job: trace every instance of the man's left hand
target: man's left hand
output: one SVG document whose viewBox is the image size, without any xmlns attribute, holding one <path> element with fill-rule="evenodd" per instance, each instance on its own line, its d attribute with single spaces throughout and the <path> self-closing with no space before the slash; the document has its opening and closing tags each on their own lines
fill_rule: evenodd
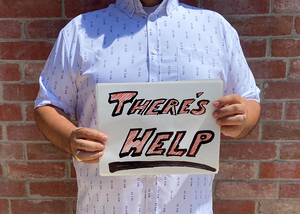
<svg viewBox="0 0 300 214">
<path fill-rule="evenodd" d="M 217 124 L 221 126 L 221 131 L 224 135 L 229 136 L 235 138 L 239 138 L 243 137 L 249 133 L 253 129 L 257 123 L 260 115 L 260 105 L 257 101 L 253 100 L 247 100 L 240 96 L 235 94 L 231 94 L 220 98 L 213 103 L 214 107 L 219 109 L 213 113 L 213 117 L 216 118 Z"/>
</svg>

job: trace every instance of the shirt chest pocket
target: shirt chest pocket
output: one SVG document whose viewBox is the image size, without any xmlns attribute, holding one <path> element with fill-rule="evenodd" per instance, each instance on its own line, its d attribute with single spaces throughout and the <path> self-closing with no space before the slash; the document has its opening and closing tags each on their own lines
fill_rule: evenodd
<svg viewBox="0 0 300 214">
<path fill-rule="evenodd" d="M 221 78 L 222 80 L 223 75 L 223 71 L 220 60 L 219 56 L 215 53 L 208 52 L 199 50 L 183 48 L 178 48 L 177 51 L 178 55 L 177 64 L 178 76 L 178 80 L 183 80 L 204 79 L 208 79 Z"/>
</svg>

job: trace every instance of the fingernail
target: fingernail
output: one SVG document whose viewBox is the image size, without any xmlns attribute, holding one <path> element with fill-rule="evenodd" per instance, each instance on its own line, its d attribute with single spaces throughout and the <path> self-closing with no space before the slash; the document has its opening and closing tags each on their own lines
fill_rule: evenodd
<svg viewBox="0 0 300 214">
<path fill-rule="evenodd" d="M 218 113 L 216 112 L 215 113 L 214 111 L 213 116 L 215 119 L 218 115 Z"/>
<path fill-rule="evenodd" d="M 218 125 L 221 125 L 221 120 L 219 119 L 216 121 Z"/>
<path fill-rule="evenodd" d="M 101 140 L 106 141 L 108 140 L 108 137 L 107 136 L 103 136 L 102 135 Z"/>
<path fill-rule="evenodd" d="M 216 101 L 212 104 L 216 107 L 218 107 L 220 103 L 218 102 L 220 101 Z"/>
</svg>

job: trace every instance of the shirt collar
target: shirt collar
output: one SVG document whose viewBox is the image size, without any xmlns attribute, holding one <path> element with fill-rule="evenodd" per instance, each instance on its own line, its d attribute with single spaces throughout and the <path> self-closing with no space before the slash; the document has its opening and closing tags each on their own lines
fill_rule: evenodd
<svg viewBox="0 0 300 214">
<path fill-rule="evenodd" d="M 148 14 L 144 11 L 143 6 L 140 1 L 141 0 L 116 0 L 116 5 L 126 14 L 130 17 L 132 17 L 134 13 L 136 13 L 144 17 L 148 17 Z M 179 4 L 178 1 L 179 0 L 163 0 L 163 1 L 159 7 L 157 8 L 156 12 L 160 12 L 165 11 L 167 15 L 168 15 L 173 12 L 173 10 L 177 8 Z"/>
</svg>

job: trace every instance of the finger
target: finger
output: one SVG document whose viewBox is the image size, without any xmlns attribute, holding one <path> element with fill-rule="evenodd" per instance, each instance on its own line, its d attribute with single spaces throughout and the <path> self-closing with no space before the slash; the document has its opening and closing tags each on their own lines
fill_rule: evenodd
<svg viewBox="0 0 300 214">
<path fill-rule="evenodd" d="M 217 119 L 217 124 L 221 126 L 239 126 L 244 124 L 245 122 L 245 115 L 244 117 L 241 113 L 240 115 L 236 115 L 228 117 L 221 118 Z"/>
<path fill-rule="evenodd" d="M 75 132 L 75 138 L 79 139 L 79 138 L 83 139 L 87 139 L 95 141 L 102 141 L 104 142 L 108 140 L 108 136 L 94 129 L 86 128 L 78 128 Z"/>
<path fill-rule="evenodd" d="M 229 105 L 221 108 L 217 110 L 213 113 L 213 117 L 216 118 L 221 118 L 233 115 L 241 114 L 245 114 L 245 106 L 244 106 L 240 104 L 231 104 L 233 105 Z"/>
<path fill-rule="evenodd" d="M 238 103 L 242 103 L 245 99 L 242 97 L 238 95 L 234 94 L 229 94 L 231 95 L 224 96 L 220 98 L 213 103 L 214 107 L 219 108 L 223 107 L 227 105 L 230 105 Z"/>
<path fill-rule="evenodd" d="M 104 152 L 102 151 L 91 152 L 87 151 L 79 150 L 81 151 L 77 154 L 77 158 L 81 160 L 82 162 L 86 162 L 93 163 L 99 162 L 99 158 L 103 156 Z"/>
<path fill-rule="evenodd" d="M 76 150 L 81 150 L 93 152 L 96 151 L 103 151 L 105 148 L 105 144 L 100 142 L 96 142 L 88 140 L 82 139 L 76 139 L 75 142 L 75 146 L 74 146 Z"/>
</svg>

